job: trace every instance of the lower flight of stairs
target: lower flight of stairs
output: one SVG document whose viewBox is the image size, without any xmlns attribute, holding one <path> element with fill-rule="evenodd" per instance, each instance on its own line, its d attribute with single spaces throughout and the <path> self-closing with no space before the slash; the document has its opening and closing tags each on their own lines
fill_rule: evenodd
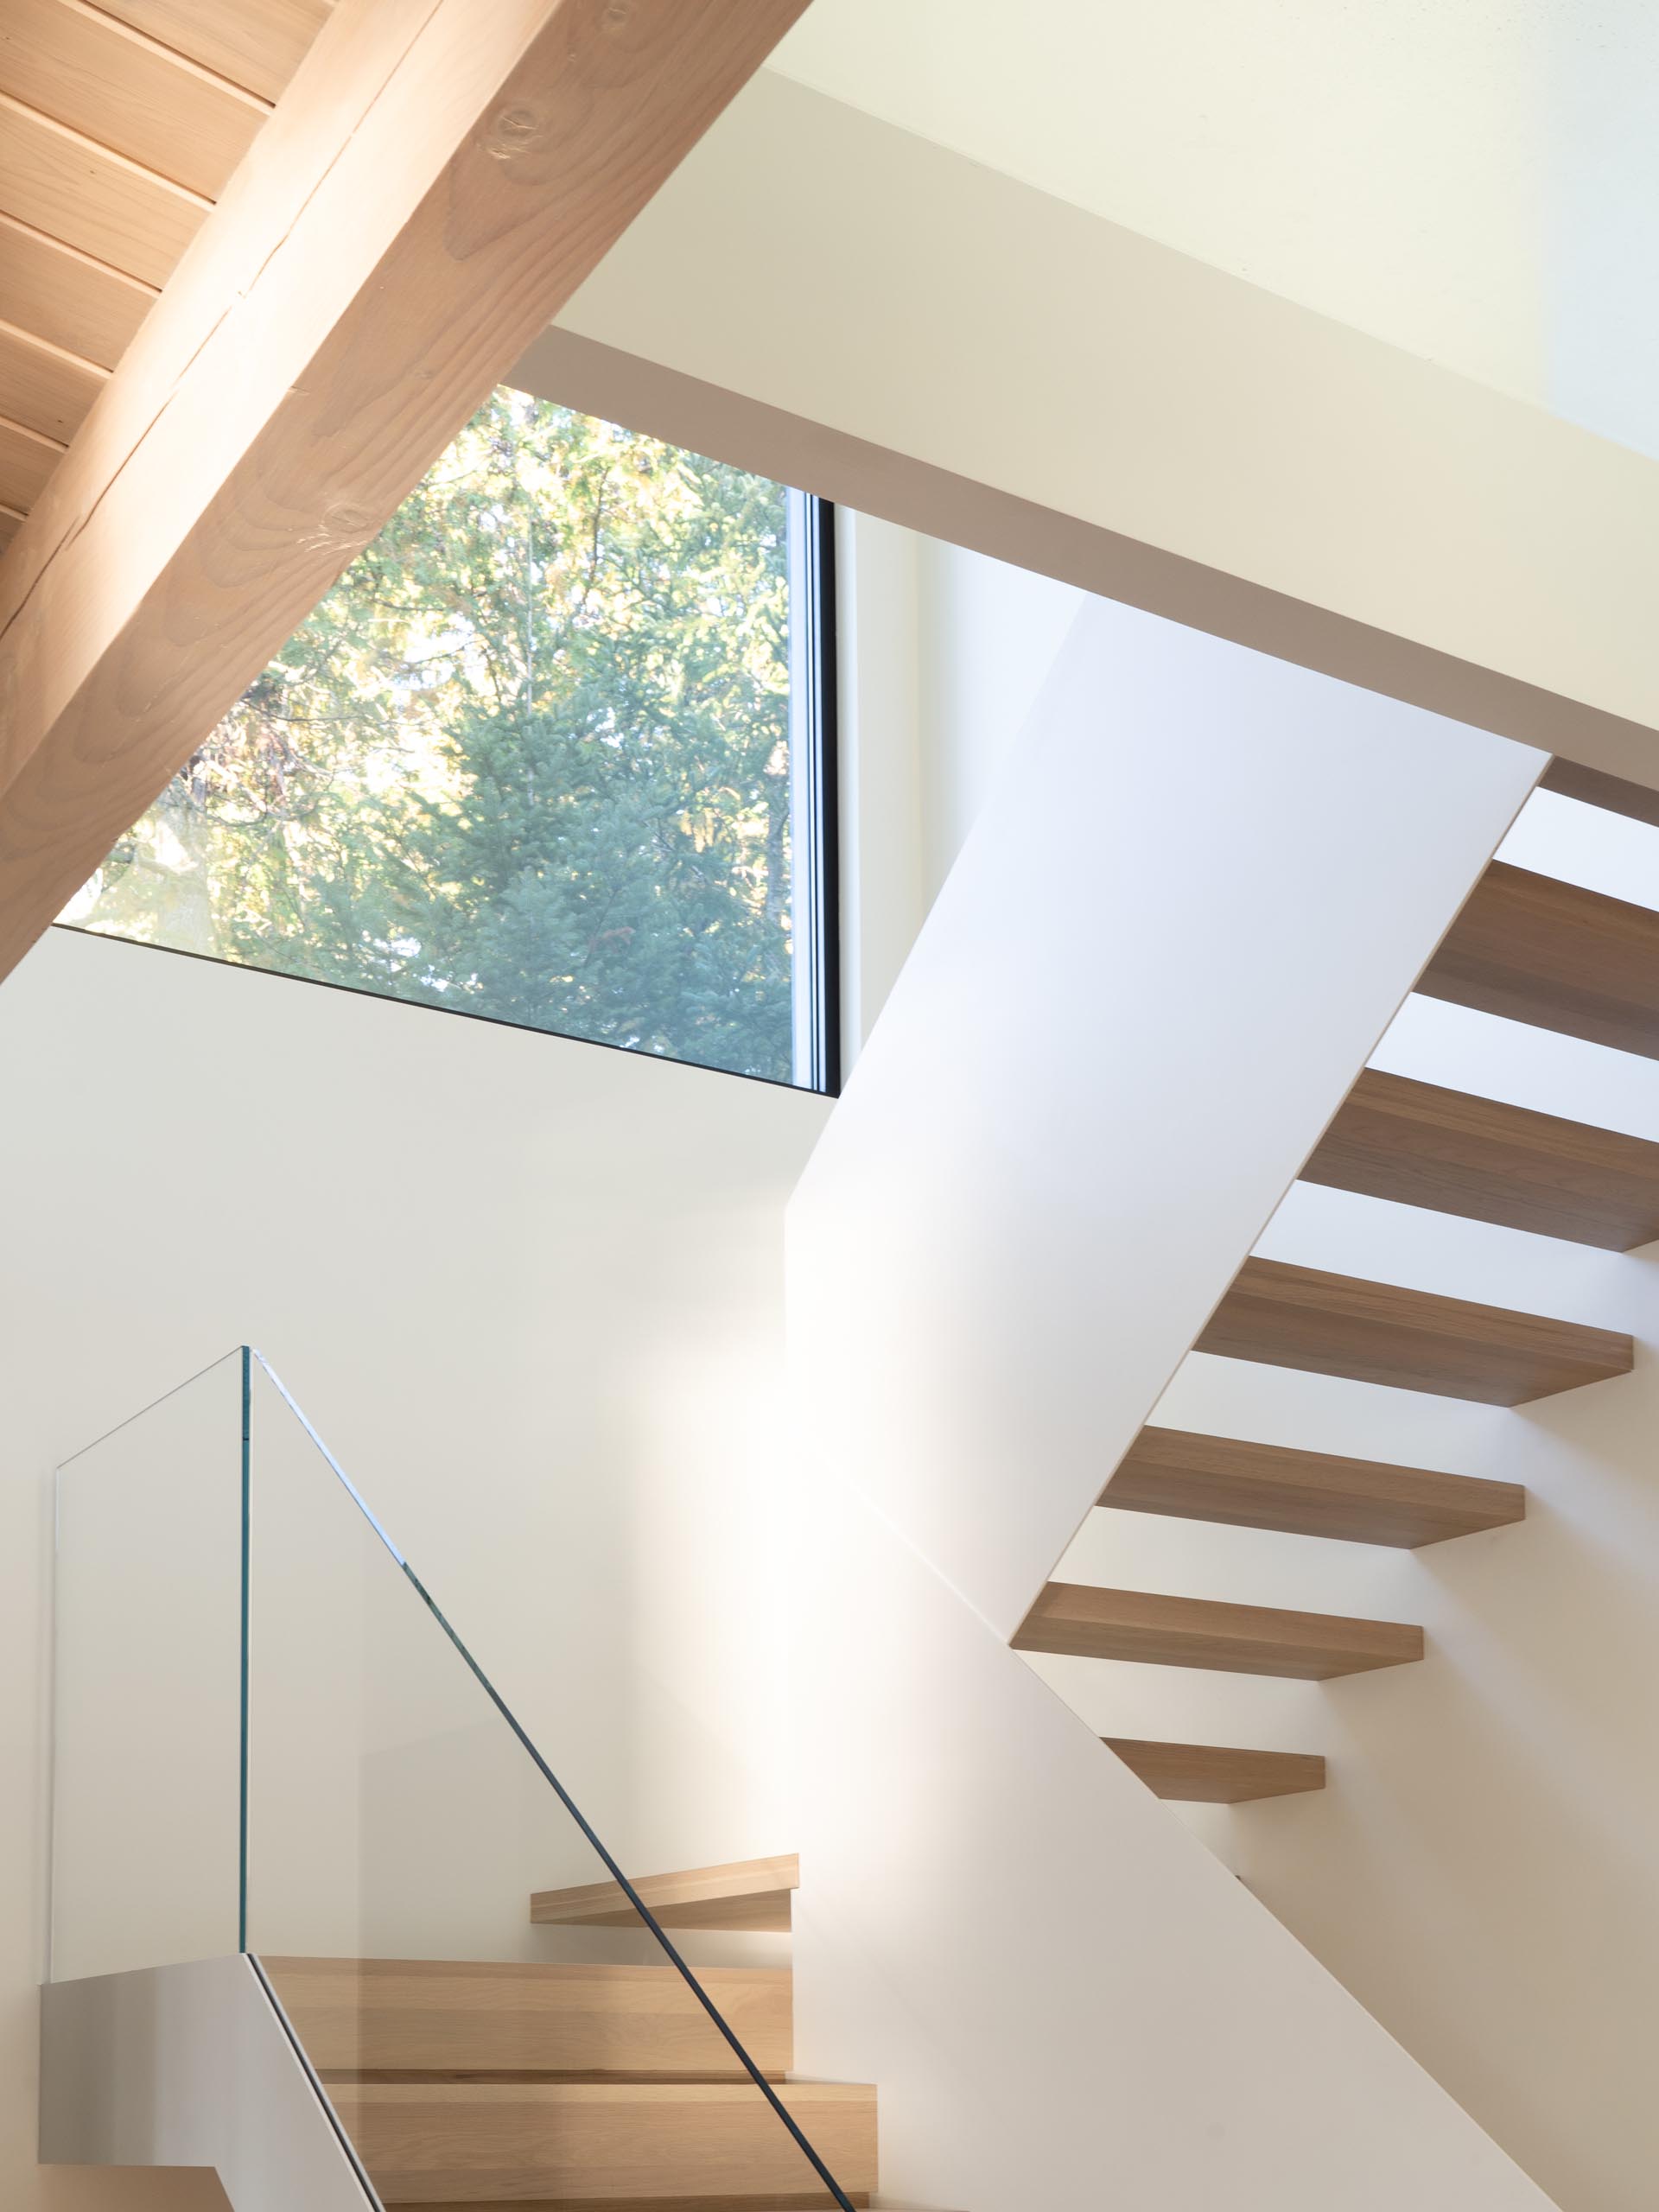
<svg viewBox="0 0 1659 2212">
<path fill-rule="evenodd" d="M 294 2032 L 384 2203 L 467 2211 L 502 2203 L 551 2212 L 797 2212 L 832 2202 L 778 2115 L 677 1971 L 668 1965 L 265 1958 L 260 1962 Z M 854 2204 L 864 2205 L 876 2185 L 876 2091 L 868 2085 L 792 2081 L 792 1977 L 786 1966 L 700 1968 L 699 1982 Z M 776 1929 L 799 1876 L 792 1858 L 642 1878 L 636 1885 L 665 1924 Z M 620 1889 L 606 1884 L 537 1894 L 531 1916 L 537 1925 L 640 1926 Z"/>
<path fill-rule="evenodd" d="M 1630 1250 L 1659 1236 L 1659 1143 L 1367 1068 L 1303 1168 L 1303 1180 L 1606 1250 Z M 1250 1256 L 1193 1346 L 1210 1355 L 1508 1408 L 1628 1373 L 1635 1350 L 1626 1333 Z M 1103 1508 L 1412 1549 L 1522 1521 L 1527 1503 L 1519 1484 L 1150 1426 L 1138 1437 L 1099 1498 Z M 1421 994 L 1650 1058 L 1659 1058 L 1659 913 L 1497 861 L 1487 870 L 1416 986 Z M 1013 1642 L 1031 1652 L 1320 1680 L 1421 1660 L 1426 1645 L 1420 1626 L 1058 1582 L 1044 1589 Z M 1318 1755 L 1107 1737 L 1106 1744 L 1149 1787 L 1164 1798 L 1232 1803 L 1321 1789 L 1326 1773 Z M 1572 796 L 1659 823 L 1655 794 L 1557 764 L 1545 780 Z"/>
</svg>

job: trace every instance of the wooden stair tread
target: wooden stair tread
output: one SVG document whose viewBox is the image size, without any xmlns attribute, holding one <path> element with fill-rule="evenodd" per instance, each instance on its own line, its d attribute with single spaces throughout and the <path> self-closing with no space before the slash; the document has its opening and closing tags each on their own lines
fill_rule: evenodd
<svg viewBox="0 0 1659 2212">
<path fill-rule="evenodd" d="M 787 1932 L 791 1925 L 791 1894 L 799 1885 L 798 1856 L 790 1854 L 632 1879 L 633 1886 L 652 1914 L 666 1928 Z M 534 1924 L 637 1928 L 643 1923 L 619 1885 L 609 1882 L 536 1893 L 531 1900 L 531 1920 Z"/>
<path fill-rule="evenodd" d="M 1320 1755 L 1106 1737 L 1102 1740 L 1157 1796 L 1169 1801 L 1234 1803 L 1322 1789 L 1326 1781 L 1325 1758 Z"/>
<path fill-rule="evenodd" d="M 1302 1180 L 1609 1249 L 1628 1250 L 1659 1237 L 1659 1144 L 1368 1068 L 1360 1077 L 1302 1172 Z"/>
<path fill-rule="evenodd" d="M 1630 1371 L 1634 1348 L 1628 1334 L 1254 1257 L 1249 1258 L 1194 1346 L 1202 1352 L 1498 1405 L 1515 1406 Z"/>
<path fill-rule="evenodd" d="M 1415 987 L 1425 995 L 1649 1058 L 1659 1058 L 1659 912 L 1500 861 L 1492 861 Z"/>
<path fill-rule="evenodd" d="M 311 2064 L 321 2074 L 478 2075 L 746 2078 L 741 2066 L 679 1974 L 671 1966 L 266 1957 L 260 1961 Z M 757 2065 L 768 2075 L 786 2074 L 792 2064 L 792 1978 L 787 1967 L 700 1967 L 697 1979 Z"/>
<path fill-rule="evenodd" d="M 1056 1582 L 1047 1585 L 1013 1641 L 1015 1649 L 1311 1680 L 1322 1680 L 1421 1660 L 1424 1651 L 1423 1630 L 1415 1624 L 1321 1615 L 1261 1606 Z"/>
<path fill-rule="evenodd" d="M 1380 1545 L 1414 1548 L 1521 1521 L 1525 1516 L 1526 1492 L 1520 1484 L 1147 1426 L 1141 1432 L 1099 1499 L 1102 1507 Z"/>
<path fill-rule="evenodd" d="M 1562 758 L 1554 759 L 1539 780 L 1540 787 L 1653 826 L 1659 826 L 1659 791 Z"/>
<path fill-rule="evenodd" d="M 336 2113 L 385 2203 L 454 2206 L 543 2202 L 561 2204 L 780 2203 L 816 2202 L 812 2171 L 776 2113 L 753 2083 L 342 2083 L 329 2088 Z M 875 2186 L 876 2093 L 871 2085 L 791 2081 L 776 2092 L 844 2189 L 865 2195 Z"/>
</svg>

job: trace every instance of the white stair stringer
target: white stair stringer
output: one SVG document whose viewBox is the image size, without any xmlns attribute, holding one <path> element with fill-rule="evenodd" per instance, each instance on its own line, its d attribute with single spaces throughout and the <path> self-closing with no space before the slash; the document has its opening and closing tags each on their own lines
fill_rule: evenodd
<svg viewBox="0 0 1659 2212">
<path fill-rule="evenodd" d="M 42 1992 L 40 2159 L 44 2164 L 215 2169 L 233 2212 L 368 2212 L 378 2202 L 359 2178 L 251 1959 L 231 1956 L 46 1986 Z"/>
<path fill-rule="evenodd" d="M 803 1881 L 795 1920 L 796 2064 L 804 2073 L 880 2083 L 882 2182 L 894 2202 L 963 2205 L 970 2212 L 1098 2212 L 1103 2204 L 1184 2212 L 1548 2212 L 1553 2202 L 1214 1855 L 1114 1757 L 1017 1655 L 850 1488 L 826 1480 L 812 1495 L 807 1543 L 812 1596 L 795 1613 Z"/>
<path fill-rule="evenodd" d="M 1550 2201 L 1494 2141 L 1007 1648 L 1031 1605 L 1338 1108 L 1544 766 L 1541 753 L 1119 607 L 1086 603 L 854 1071 L 789 1211 L 788 1327 L 798 1432 L 810 1443 L 800 1556 L 790 1584 L 803 1892 L 797 1918 L 797 2063 L 815 2075 L 880 2082 L 883 2184 L 902 2200 L 963 2203 L 972 2212 L 1090 2212 L 1104 2202 L 1189 2212 L 1546 2212 Z"/>
</svg>

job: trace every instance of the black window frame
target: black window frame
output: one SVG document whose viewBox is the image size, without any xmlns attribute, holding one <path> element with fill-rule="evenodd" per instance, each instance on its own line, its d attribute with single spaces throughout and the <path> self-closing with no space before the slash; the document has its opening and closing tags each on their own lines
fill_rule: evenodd
<svg viewBox="0 0 1659 2212">
<path fill-rule="evenodd" d="M 836 511 L 830 500 L 790 489 L 791 754 L 792 1086 L 836 1097 L 842 1086 L 842 1052 Z"/>
</svg>

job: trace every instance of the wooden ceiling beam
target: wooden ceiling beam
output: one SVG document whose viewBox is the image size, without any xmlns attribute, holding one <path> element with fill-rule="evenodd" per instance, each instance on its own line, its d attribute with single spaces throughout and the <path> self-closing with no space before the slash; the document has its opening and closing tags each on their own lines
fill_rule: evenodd
<svg viewBox="0 0 1659 2212">
<path fill-rule="evenodd" d="M 6 975 L 416 483 L 529 342 L 561 308 L 805 8 L 804 0 L 341 0 L 0 563 L 0 976 Z"/>
</svg>

